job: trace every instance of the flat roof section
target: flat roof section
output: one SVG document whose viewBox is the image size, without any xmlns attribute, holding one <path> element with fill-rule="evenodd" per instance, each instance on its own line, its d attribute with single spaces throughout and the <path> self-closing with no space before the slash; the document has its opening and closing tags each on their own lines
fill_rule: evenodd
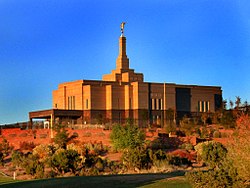
<svg viewBox="0 0 250 188">
<path fill-rule="evenodd" d="M 83 115 L 83 111 L 81 110 L 71 110 L 55 109 L 46 109 L 48 110 L 44 110 L 29 112 L 29 119 L 41 119 L 45 118 L 43 119 L 51 118 L 51 114 L 54 118 L 59 117 L 81 117 Z"/>
</svg>

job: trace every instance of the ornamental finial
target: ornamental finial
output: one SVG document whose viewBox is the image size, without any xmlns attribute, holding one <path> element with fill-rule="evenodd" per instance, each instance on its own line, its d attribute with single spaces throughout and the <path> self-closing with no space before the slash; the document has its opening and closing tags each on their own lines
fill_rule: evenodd
<svg viewBox="0 0 250 188">
<path fill-rule="evenodd" d="M 120 26 L 121 28 L 121 33 L 123 37 L 124 34 L 124 27 L 126 23 L 124 22 L 122 22 Z"/>
</svg>

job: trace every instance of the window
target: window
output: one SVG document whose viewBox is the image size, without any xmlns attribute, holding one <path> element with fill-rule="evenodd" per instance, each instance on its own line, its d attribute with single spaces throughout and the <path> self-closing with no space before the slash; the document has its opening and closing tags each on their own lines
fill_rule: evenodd
<svg viewBox="0 0 250 188">
<path fill-rule="evenodd" d="M 162 110 L 162 99 L 153 98 L 151 99 L 152 103 L 152 110 Z"/>
<path fill-rule="evenodd" d="M 68 96 L 68 109 L 70 110 L 74 110 L 75 108 L 75 96 Z"/>
<path fill-rule="evenodd" d="M 208 101 L 198 101 L 198 109 L 197 107 L 198 112 L 209 112 L 210 110 L 210 102 Z"/>
<path fill-rule="evenodd" d="M 90 108 L 89 107 L 88 104 L 89 106 L 88 102 L 88 99 L 86 99 L 86 109 Z"/>
<path fill-rule="evenodd" d="M 162 99 L 158 99 L 158 109 L 161 110 L 162 110 Z"/>
</svg>

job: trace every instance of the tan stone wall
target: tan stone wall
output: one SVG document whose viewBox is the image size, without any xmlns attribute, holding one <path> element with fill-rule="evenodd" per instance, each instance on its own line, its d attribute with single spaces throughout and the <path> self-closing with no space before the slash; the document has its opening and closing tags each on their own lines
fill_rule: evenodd
<svg viewBox="0 0 250 188">
<path fill-rule="evenodd" d="M 169 85 L 165 84 L 166 91 L 166 95 L 165 100 L 166 98 L 165 105 L 165 110 L 171 109 L 175 110 L 176 108 L 176 95 L 175 86 L 171 85 Z"/>
<path fill-rule="evenodd" d="M 82 80 L 77 81 L 64 83 L 63 83 L 58 86 L 58 90 L 54 90 L 52 94 L 53 96 L 53 108 L 63 109 L 67 109 L 69 108 L 68 103 L 68 97 L 73 97 L 74 95 L 74 105 L 74 109 L 79 110 L 83 109 L 82 108 Z"/>
<path fill-rule="evenodd" d="M 94 85 L 96 86 L 91 86 L 91 109 L 102 110 L 106 110 L 106 101 L 105 103 L 106 97 L 106 87 L 104 86 L 98 85 Z"/>
<path fill-rule="evenodd" d="M 91 85 L 84 85 L 83 88 L 83 110 L 90 110 L 91 108 Z"/>
<path fill-rule="evenodd" d="M 215 107 L 214 94 L 221 94 L 221 90 L 219 88 L 203 87 L 195 87 L 191 88 L 191 96 L 192 94 L 191 103 L 191 111 L 193 112 L 197 112 L 198 105 L 198 101 L 209 101 L 209 106 L 210 112 L 215 112 Z"/>
</svg>

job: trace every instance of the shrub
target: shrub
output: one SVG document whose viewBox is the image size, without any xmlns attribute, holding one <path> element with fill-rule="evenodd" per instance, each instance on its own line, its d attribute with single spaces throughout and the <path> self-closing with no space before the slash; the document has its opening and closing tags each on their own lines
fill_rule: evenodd
<svg viewBox="0 0 250 188">
<path fill-rule="evenodd" d="M 83 137 L 91 137 L 92 136 L 91 132 L 85 132 L 83 135 Z"/>
<path fill-rule="evenodd" d="M 22 165 L 23 158 L 22 160 L 23 154 L 21 152 L 14 150 L 12 153 L 11 157 L 12 163 L 13 165 L 17 167 L 21 167 Z"/>
<path fill-rule="evenodd" d="M 28 134 L 26 133 L 22 133 L 18 136 L 21 137 L 27 137 Z"/>
<path fill-rule="evenodd" d="M 77 152 L 77 151 L 69 149 L 70 150 L 60 149 L 56 151 L 52 157 L 50 166 L 51 166 L 54 171 L 58 174 L 63 174 L 67 172 L 72 172 L 74 175 L 76 172 L 77 168 L 79 165 L 80 160 L 80 156 Z"/>
<path fill-rule="evenodd" d="M 54 142 L 60 146 L 60 147 L 65 148 L 69 138 L 69 135 L 66 129 L 65 130 L 65 126 L 58 124 L 59 125 L 55 125 L 55 129 L 56 133 L 54 140 Z"/>
<path fill-rule="evenodd" d="M 158 138 L 154 140 L 150 143 L 150 145 L 151 149 L 156 150 L 165 149 L 169 149 L 171 146 L 169 142 L 168 143 L 168 138 Z"/>
<path fill-rule="evenodd" d="M 76 138 L 80 136 L 79 135 L 77 132 L 73 132 L 72 137 L 72 138 Z"/>
<path fill-rule="evenodd" d="M 149 168 L 149 164 L 151 161 L 150 156 L 149 158 L 148 150 L 142 147 L 137 147 L 135 148 L 129 148 L 125 150 L 122 156 L 122 160 L 124 165 L 129 169 L 134 168 L 143 169 L 147 169 Z"/>
<path fill-rule="evenodd" d="M 48 134 L 40 134 L 40 137 L 41 139 L 49 137 L 48 136 Z"/>
<path fill-rule="evenodd" d="M 187 150 L 193 150 L 194 148 L 194 146 L 190 143 L 185 143 L 181 145 L 180 146 L 179 148 Z"/>
<path fill-rule="evenodd" d="M 12 138 L 16 137 L 18 135 L 14 134 L 9 134 L 8 136 Z"/>
<path fill-rule="evenodd" d="M 250 157 L 249 159 L 250 147 L 249 141 L 250 135 L 250 116 L 246 114 L 241 114 L 236 121 L 237 127 L 235 134 L 232 137 L 232 142 L 228 147 L 228 157 L 232 160 L 234 165 L 237 169 L 240 178 L 246 182 L 246 184 L 250 185 Z"/>
<path fill-rule="evenodd" d="M 226 160 L 221 168 L 219 168 L 215 170 L 201 171 L 193 172 L 189 172 L 185 175 L 187 179 L 192 185 L 195 188 L 209 188 L 228 187 L 232 187 L 237 188 L 239 187 L 243 188 L 247 186 L 238 178 L 238 175 L 236 169 Z"/>
<path fill-rule="evenodd" d="M 192 164 L 190 160 L 188 158 L 177 156 L 170 156 L 168 160 L 169 160 L 169 164 L 177 166 L 180 166 L 185 165 L 190 166 Z"/>
<path fill-rule="evenodd" d="M 102 132 L 101 133 L 97 133 L 95 134 L 99 137 L 104 137 L 105 135 L 106 134 Z"/>
<path fill-rule="evenodd" d="M 22 141 L 24 142 L 20 142 L 19 146 L 20 144 L 20 150 L 27 150 L 31 151 L 37 146 L 33 143 L 35 142 L 30 142 Z"/>
<path fill-rule="evenodd" d="M 36 177 L 37 178 L 42 178 L 44 174 L 44 164 L 40 162 L 39 161 L 37 156 L 30 154 L 26 157 L 22 157 L 22 166 L 25 170 L 26 173 Z"/>
<path fill-rule="evenodd" d="M 93 142 L 88 142 L 90 143 L 84 143 L 83 146 L 86 150 L 87 148 L 89 152 L 96 155 L 100 155 L 104 154 L 108 152 L 108 147 L 103 145 L 102 142 L 96 143 L 98 142 L 91 143 Z"/>
<path fill-rule="evenodd" d="M 227 149 L 220 143 L 215 142 L 211 142 L 206 145 L 203 145 L 202 150 L 202 152 L 201 156 L 203 161 L 213 169 L 220 166 L 222 162 L 226 157 L 227 153 Z"/>
<path fill-rule="evenodd" d="M 124 127 L 120 125 L 117 125 L 113 127 L 110 137 L 113 144 L 113 147 L 118 150 L 127 149 L 131 149 L 142 146 L 143 145 L 145 140 L 145 136 L 144 132 L 141 131 L 138 126 L 128 124 L 124 126 Z"/>
<path fill-rule="evenodd" d="M 3 154 L 3 157 L 7 157 L 12 151 L 14 147 L 10 145 L 8 141 L 4 138 L 0 144 L 0 150 Z"/>
<path fill-rule="evenodd" d="M 50 159 L 55 152 L 56 150 L 56 145 L 48 144 L 50 145 L 45 144 L 41 144 L 37 146 L 33 149 L 33 155 L 34 155 L 38 156 L 39 160 L 39 161 L 44 162 L 48 162 L 49 159 L 50 161 Z"/>
<path fill-rule="evenodd" d="M 213 138 L 221 138 L 221 133 L 218 131 L 214 131 L 213 136 Z"/>
</svg>

